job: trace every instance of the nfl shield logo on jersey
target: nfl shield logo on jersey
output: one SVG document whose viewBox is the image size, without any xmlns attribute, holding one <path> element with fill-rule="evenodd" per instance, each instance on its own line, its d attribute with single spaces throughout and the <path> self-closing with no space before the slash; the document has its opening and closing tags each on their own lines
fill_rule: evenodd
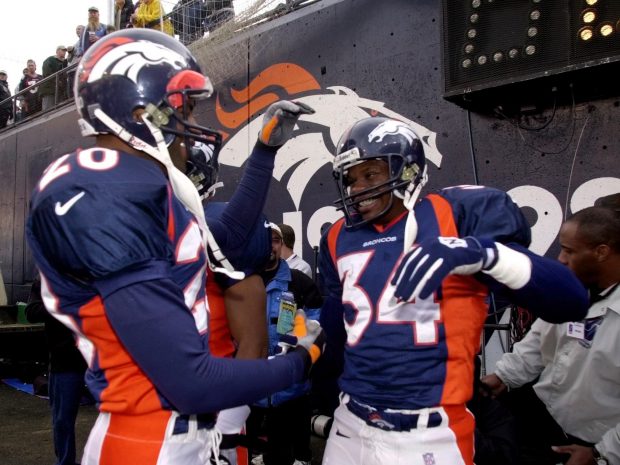
<svg viewBox="0 0 620 465">
<path fill-rule="evenodd" d="M 427 453 L 423 454 L 424 465 L 436 465 L 436 464 L 433 453 Z"/>
</svg>

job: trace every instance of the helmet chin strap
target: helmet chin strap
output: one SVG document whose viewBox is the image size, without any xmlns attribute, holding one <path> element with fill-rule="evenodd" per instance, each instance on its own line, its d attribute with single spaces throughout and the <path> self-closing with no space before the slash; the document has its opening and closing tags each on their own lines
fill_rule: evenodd
<svg viewBox="0 0 620 465">
<path fill-rule="evenodd" d="M 176 196 L 198 220 L 198 224 L 201 231 L 204 245 L 209 248 L 215 257 L 224 267 L 217 267 L 209 261 L 209 266 L 212 270 L 226 274 L 233 279 L 240 280 L 246 277 L 244 273 L 236 270 L 225 257 L 207 225 L 200 196 L 192 181 L 173 164 L 162 131 L 150 121 L 146 112 L 142 114 L 141 118 L 153 136 L 157 145 L 157 149 L 131 134 L 99 108 L 94 110 L 94 115 L 116 135 L 122 140 L 135 149 L 146 153 L 161 163 L 167 171 L 169 181 Z"/>
<path fill-rule="evenodd" d="M 407 187 L 404 194 L 404 198 L 403 202 L 405 207 L 409 211 L 405 227 L 404 244 L 403 244 L 405 254 L 412 246 L 416 239 L 418 231 L 418 225 L 416 217 L 415 218 L 414 208 L 422 189 L 428 180 L 427 167 L 425 164 L 420 180 L 417 184 L 412 182 Z"/>
</svg>

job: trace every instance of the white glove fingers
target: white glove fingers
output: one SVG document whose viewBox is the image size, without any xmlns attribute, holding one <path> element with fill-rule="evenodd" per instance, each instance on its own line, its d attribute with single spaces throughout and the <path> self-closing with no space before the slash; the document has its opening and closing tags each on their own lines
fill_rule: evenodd
<svg viewBox="0 0 620 465">
<path fill-rule="evenodd" d="M 436 273 L 441 274 L 442 273 L 437 271 L 443 266 L 444 260 L 443 258 L 439 258 L 429 267 L 420 280 L 419 284 L 417 286 L 412 295 L 414 299 L 419 297 L 423 299 L 427 298 L 431 293 L 435 291 L 435 288 L 428 287 L 429 281 L 434 278 Z M 441 280 L 438 281 L 441 283 Z"/>
<path fill-rule="evenodd" d="M 416 248 L 409 256 L 405 255 L 402 260 L 397 270 L 396 275 L 399 278 L 393 283 L 398 287 L 400 283 L 404 276 L 408 276 L 410 274 L 406 272 L 410 264 L 415 261 L 417 256 L 422 252 L 422 248 Z"/>
</svg>

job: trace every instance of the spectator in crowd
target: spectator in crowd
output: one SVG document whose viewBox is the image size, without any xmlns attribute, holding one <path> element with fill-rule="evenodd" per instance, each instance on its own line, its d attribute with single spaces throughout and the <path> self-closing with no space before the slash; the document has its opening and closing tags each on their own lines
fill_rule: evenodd
<svg viewBox="0 0 620 465">
<path fill-rule="evenodd" d="M 294 252 L 295 238 L 295 233 L 292 227 L 286 224 L 277 224 L 282 234 L 282 239 L 283 241 L 281 251 L 281 255 L 291 269 L 296 269 L 301 271 L 311 278 L 312 278 L 312 271 L 311 266 Z"/>
<path fill-rule="evenodd" d="M 70 66 L 74 64 L 79 62 L 83 53 L 83 51 L 81 43 L 81 39 L 85 29 L 85 25 L 77 25 L 75 31 L 78 38 L 74 45 L 68 47 L 68 65 Z"/>
<path fill-rule="evenodd" d="M 24 118 L 25 110 L 25 103 L 23 103 L 24 99 L 23 95 L 19 94 L 20 90 L 21 79 L 16 86 L 14 90 L 14 94 L 16 95 L 16 100 L 14 109 L 15 111 L 14 122 L 19 122 Z M 28 68 L 24 68 L 22 71 L 22 80 L 26 76 L 28 72 Z"/>
<path fill-rule="evenodd" d="M 219 27 L 228 21 L 234 18 L 234 9 L 232 0 L 213 0 L 206 2 L 206 13 L 205 28 L 207 31 L 212 32 Z"/>
<path fill-rule="evenodd" d="M 204 32 L 204 21 L 206 17 L 207 8 L 204 2 L 200 0 L 180 0 L 174 7 L 171 13 L 171 18 L 173 25 L 175 34 L 178 34 L 182 43 L 187 44 L 192 42 L 203 36 Z"/>
<path fill-rule="evenodd" d="M 22 79 L 27 73 L 28 75 L 28 68 L 26 67 L 27 68 L 23 68 L 22 73 Z M 15 95 L 16 94 L 18 93 L 20 89 L 19 88 L 19 83 L 18 83 L 14 90 Z M 20 81 L 21 83 L 21 78 Z"/>
<path fill-rule="evenodd" d="M 136 27 L 142 27 L 152 29 L 159 30 L 171 36 L 174 36 L 174 29 L 171 20 L 167 17 L 161 4 L 160 0 L 142 0 L 131 17 L 132 24 Z"/>
<path fill-rule="evenodd" d="M 341 198 L 337 202 L 345 217 L 335 222 L 321 238 L 319 266 L 325 300 L 320 317 L 328 337 L 326 355 L 344 353 L 344 370 L 339 382 L 342 393 L 324 453 L 323 463 L 343 465 L 384 465 L 400 463 L 474 464 L 475 421 L 465 404 L 472 397 L 474 356 L 479 350 L 481 333 L 488 313 L 488 295 L 491 290 L 514 303 L 526 306 L 549 321 L 569 321 L 583 317 L 587 310 L 587 294 L 572 272 L 556 261 L 530 253 L 530 227 L 517 205 L 502 191 L 482 186 L 454 186 L 416 200 L 427 179 L 423 144 L 410 125 L 387 117 L 362 118 L 345 131 L 336 146 L 332 172 Z"/>
<path fill-rule="evenodd" d="M 0 129 L 6 127 L 8 121 L 13 115 L 13 104 L 12 100 L 8 100 L 5 102 L 0 104 Z M 8 76 L 6 71 L 0 69 L 0 102 L 10 98 L 11 94 L 7 80 Z"/>
<path fill-rule="evenodd" d="M 100 22 L 99 9 L 95 6 L 93 6 L 88 9 L 88 22 L 82 35 L 81 44 L 82 53 L 85 53 L 91 45 L 103 37 L 107 34 L 107 29 L 106 25 Z"/>
<path fill-rule="evenodd" d="M 27 59 L 27 72 L 23 77 L 19 84 L 19 90 L 22 91 L 30 87 L 30 88 L 27 92 L 23 94 L 22 107 L 22 117 L 27 117 L 41 110 L 41 97 L 39 91 L 39 87 L 31 87 L 44 78 L 36 72 L 36 62 L 32 59 Z"/>
<path fill-rule="evenodd" d="M 48 389 L 52 418 L 54 452 L 56 456 L 56 465 L 76 465 L 75 423 L 83 394 L 87 393 L 84 377 L 87 365 L 77 347 L 72 331 L 46 311 L 41 295 L 41 282 L 39 276 L 33 282 L 25 311 L 29 323 L 44 323 L 49 356 L 49 374 Z"/>
<path fill-rule="evenodd" d="M 515 345 L 512 353 L 507 353 L 498 361 L 495 372 L 482 379 L 495 396 L 510 388 L 517 388 L 508 393 L 508 401 L 518 422 L 523 464 L 554 465 L 560 460 L 556 453 L 570 454 L 569 465 L 620 465 L 620 404 L 617 399 L 620 388 L 620 371 L 618 367 L 618 355 L 620 351 L 620 239 L 620 217 L 616 211 L 605 207 L 590 207 L 576 213 L 562 225 L 559 236 L 561 249 L 558 260 L 572 269 L 590 292 L 590 308 L 584 320 L 554 325 L 540 320 L 535 321 L 527 336 Z"/>
<path fill-rule="evenodd" d="M 83 54 L 81 39 L 85 29 L 85 26 L 81 25 L 77 25 L 75 31 L 78 39 L 74 45 L 68 47 L 68 66 L 76 65 L 80 61 Z M 68 96 L 72 91 L 75 78 L 76 68 L 68 72 L 67 82 Z"/>
<path fill-rule="evenodd" d="M 265 416 L 267 443 L 262 459 L 255 459 L 252 463 L 263 463 L 267 465 L 309 465 L 312 458 L 310 446 L 310 430 L 311 408 L 309 397 L 310 382 L 305 381 L 270 396 L 257 404 L 256 417 L 250 422 L 254 425 L 258 418 Z M 308 319 L 318 319 L 322 300 L 321 294 L 314 282 L 301 271 L 289 268 L 287 262 L 281 258 L 283 234 L 278 225 L 271 223 L 272 245 L 272 252 L 268 263 L 261 275 L 265 284 L 267 295 L 267 318 L 269 345 L 269 357 L 279 353 L 279 343 L 281 335 L 288 333 L 292 327 L 292 322 L 297 309 L 304 310 Z"/>
<path fill-rule="evenodd" d="M 39 87 L 39 93 L 42 99 L 42 108 L 44 112 L 58 103 L 64 101 L 67 97 L 67 82 L 65 73 L 59 73 L 68 65 L 66 57 L 67 47 L 63 45 L 59 45 L 56 49 L 56 54 L 49 57 L 43 62 L 43 78 L 49 77 L 57 73 L 55 79 L 50 79 L 42 83 Z"/>
<path fill-rule="evenodd" d="M 115 13 L 115 21 L 114 25 L 117 30 L 124 29 L 131 26 L 131 16 L 134 12 L 135 8 L 131 0 L 115 0 L 114 15 Z"/>
</svg>

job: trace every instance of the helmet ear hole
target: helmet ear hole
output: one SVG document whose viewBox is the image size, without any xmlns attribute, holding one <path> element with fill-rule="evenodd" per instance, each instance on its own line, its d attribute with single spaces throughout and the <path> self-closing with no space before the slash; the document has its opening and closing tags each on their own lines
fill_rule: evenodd
<svg viewBox="0 0 620 465">
<path fill-rule="evenodd" d="M 142 121 L 142 115 L 145 111 L 145 107 L 137 107 L 133 110 L 132 115 L 133 121 L 137 122 L 135 123 L 143 124 Z"/>
</svg>

